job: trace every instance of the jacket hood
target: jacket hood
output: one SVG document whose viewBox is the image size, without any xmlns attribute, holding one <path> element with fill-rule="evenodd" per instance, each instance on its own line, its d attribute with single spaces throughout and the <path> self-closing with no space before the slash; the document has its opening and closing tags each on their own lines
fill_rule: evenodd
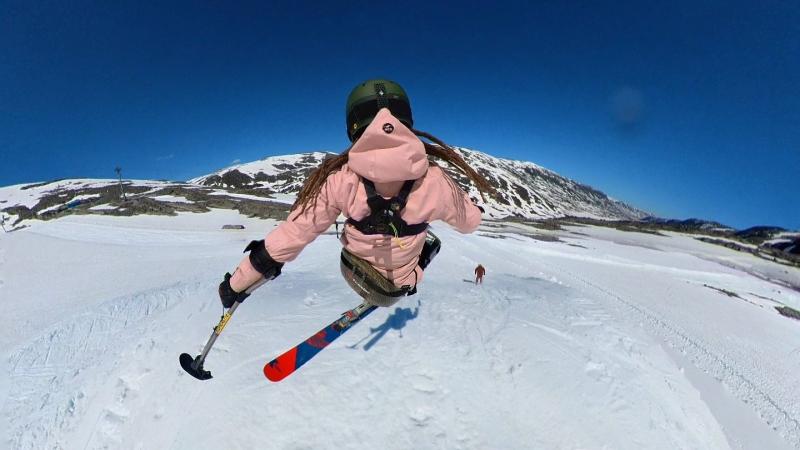
<svg viewBox="0 0 800 450">
<path fill-rule="evenodd" d="M 361 136 L 351 148 L 348 154 L 348 165 L 351 170 L 363 177 L 377 183 L 383 183 L 416 179 L 422 177 L 428 169 L 428 161 L 423 142 L 408 128 L 392 115 L 388 108 L 383 108 L 377 114 Z"/>
</svg>

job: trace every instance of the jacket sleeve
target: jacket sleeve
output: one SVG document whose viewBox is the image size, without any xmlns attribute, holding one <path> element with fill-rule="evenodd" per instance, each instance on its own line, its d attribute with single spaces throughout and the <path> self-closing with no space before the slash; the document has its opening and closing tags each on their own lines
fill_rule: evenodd
<svg viewBox="0 0 800 450">
<path fill-rule="evenodd" d="M 477 206 L 472 202 L 468 196 L 441 168 L 436 167 L 429 170 L 435 176 L 435 188 L 439 195 L 440 200 L 436 218 L 444 221 L 461 233 L 465 234 L 474 232 L 481 223 L 481 213 Z"/>
<path fill-rule="evenodd" d="M 290 213 L 287 219 L 265 237 L 265 244 L 270 256 L 277 262 L 286 262 L 294 260 L 306 246 L 333 224 L 341 211 L 340 198 L 335 194 L 343 172 L 339 171 L 330 175 L 323 186 L 315 202 L 311 205 L 301 214 L 299 207 Z"/>
</svg>

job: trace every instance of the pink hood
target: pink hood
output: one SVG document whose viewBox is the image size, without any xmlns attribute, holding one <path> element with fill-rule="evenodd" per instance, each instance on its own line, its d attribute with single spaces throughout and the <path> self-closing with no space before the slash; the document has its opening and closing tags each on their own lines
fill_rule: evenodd
<svg viewBox="0 0 800 450">
<path fill-rule="evenodd" d="M 377 114 L 363 134 L 351 148 L 348 157 L 348 166 L 356 173 L 376 183 L 385 183 L 415 179 L 422 177 L 428 169 L 428 161 L 423 143 L 413 132 L 391 114 L 387 108 L 383 108 Z"/>
</svg>

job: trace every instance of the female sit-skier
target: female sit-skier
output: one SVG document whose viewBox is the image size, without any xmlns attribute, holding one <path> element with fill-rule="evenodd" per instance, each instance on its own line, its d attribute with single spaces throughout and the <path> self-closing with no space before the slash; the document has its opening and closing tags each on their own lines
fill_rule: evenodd
<svg viewBox="0 0 800 450">
<path fill-rule="evenodd" d="M 340 155 L 327 159 L 307 178 L 287 219 L 260 241 L 252 241 L 244 251 L 250 253 L 241 262 L 233 274 L 227 273 L 219 287 L 219 296 L 224 307 L 229 308 L 236 302 L 243 302 L 258 285 L 279 276 L 284 263 L 294 260 L 305 246 L 330 227 L 341 213 L 347 218 L 342 236 L 341 271 L 348 284 L 370 305 L 386 307 L 394 304 L 403 296 L 414 294 L 426 268 L 439 250 L 441 244 L 438 238 L 427 230 L 429 222 L 441 219 L 462 233 L 471 233 L 481 222 L 481 211 L 441 168 L 429 160 L 429 156 L 441 159 L 463 172 L 481 192 L 494 193 L 493 188 L 452 149 L 431 135 L 414 129 L 409 99 L 401 86 L 389 80 L 369 80 L 355 87 L 348 98 L 346 109 L 347 132 L 352 145 Z M 424 142 L 416 136 L 421 136 L 439 145 Z"/>
</svg>

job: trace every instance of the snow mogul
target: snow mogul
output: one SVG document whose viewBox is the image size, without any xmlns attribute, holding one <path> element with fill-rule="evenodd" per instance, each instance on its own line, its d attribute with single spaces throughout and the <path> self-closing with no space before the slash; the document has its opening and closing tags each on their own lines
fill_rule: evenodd
<svg viewBox="0 0 800 450">
<path fill-rule="evenodd" d="M 432 135 L 414 129 L 409 99 L 404 89 L 392 80 L 374 79 L 359 84 L 350 93 L 346 106 L 347 133 L 352 145 L 340 155 L 327 159 L 307 178 L 287 219 L 260 241 L 252 241 L 244 250 L 250 254 L 243 259 L 232 276 L 227 272 L 218 289 L 222 304 L 226 308 L 247 298 L 252 287 L 278 276 L 284 264 L 296 258 L 303 248 L 332 225 L 341 213 L 347 218 L 340 240 L 344 247 L 341 253 L 341 273 L 351 288 L 369 304 L 381 307 L 391 306 L 401 298 L 415 293 L 426 269 L 441 248 L 441 241 L 427 229 L 433 220 L 443 220 L 461 233 L 472 233 L 481 222 L 481 210 L 469 197 L 430 157 L 441 159 L 460 171 L 475 184 L 481 193 L 493 193 L 493 187 L 451 148 Z M 425 138 L 438 145 L 422 141 L 419 137 Z"/>
<path fill-rule="evenodd" d="M 439 251 L 442 242 L 427 229 L 433 220 L 443 220 L 461 233 L 472 233 L 481 222 L 481 208 L 429 157 L 442 160 L 461 172 L 474 183 L 481 195 L 494 193 L 493 187 L 452 149 L 434 136 L 414 129 L 410 102 L 403 88 L 392 80 L 373 79 L 357 85 L 349 95 L 346 106 L 347 133 L 352 145 L 340 155 L 327 159 L 307 179 L 290 211 L 289 217 L 262 240 L 250 242 L 244 251 L 248 253 L 232 274 L 226 272 L 218 290 L 223 307 L 227 308 L 201 354 L 194 358 L 186 353 L 180 355 L 180 363 L 189 374 L 203 381 L 212 377 L 203 367 L 205 357 L 238 305 L 262 284 L 279 276 L 284 264 L 296 258 L 305 247 L 334 224 L 341 213 L 347 218 L 340 240 L 343 245 L 340 260 L 341 273 L 351 288 L 363 299 L 362 303 L 304 342 L 296 346 L 265 365 L 264 374 L 272 381 L 279 381 L 292 373 L 359 320 L 377 308 L 391 306 L 403 297 L 415 294 L 425 271 Z"/>
</svg>

